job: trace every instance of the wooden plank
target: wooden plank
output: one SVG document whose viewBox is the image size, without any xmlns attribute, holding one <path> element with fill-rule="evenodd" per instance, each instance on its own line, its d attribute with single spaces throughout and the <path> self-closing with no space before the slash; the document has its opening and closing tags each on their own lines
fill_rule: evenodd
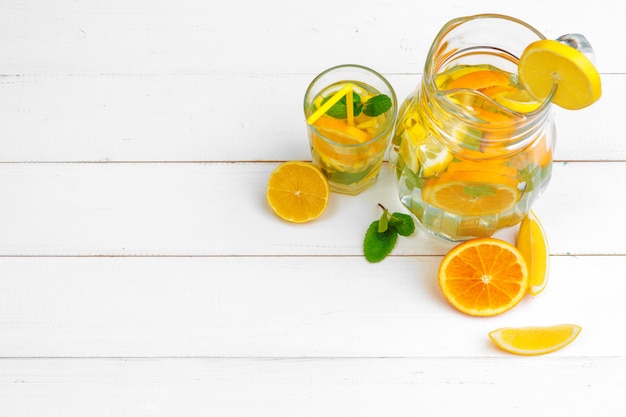
<svg viewBox="0 0 626 417">
<path fill-rule="evenodd" d="M 530 360 L 499 358 L 314 359 L 245 359 L 77 360 L 0 360 L 0 414 L 10 416 L 70 417 L 75 416 L 177 416 L 212 415 L 245 417 L 270 416 L 351 416 L 376 417 L 390 415 L 398 417 L 421 415 L 448 417 L 453 415 L 474 416 L 498 416 L 506 409 L 506 416 L 521 417 L 532 415 L 592 415 L 617 416 L 626 409 L 624 399 L 626 361 L 624 357 L 602 358 L 593 357 L 563 358 L 543 357 Z"/>
<path fill-rule="evenodd" d="M 16 76 L 0 77 L 0 161 L 10 162 L 33 161 L 264 161 L 310 159 L 309 147 L 302 110 L 302 97 L 313 75 L 276 73 L 272 74 L 215 74 Z M 622 101 L 626 94 L 626 74 L 603 74 L 604 97 L 590 108 L 575 112 L 556 109 L 557 139 L 555 158 L 559 160 L 626 160 L 626 141 L 613 133 L 621 130 Z M 395 87 L 399 100 L 404 100 L 419 84 L 420 74 L 389 74 L 389 80 Z"/>
<path fill-rule="evenodd" d="M 385 166 L 378 184 L 356 198 L 332 193 L 327 211 L 317 221 L 300 225 L 284 222 L 272 213 L 264 197 L 268 177 L 276 163 L 224 164 L 6 164 L 0 165 L 0 195 L 4 196 L 0 209 L 0 256 L 72 256 L 76 255 L 133 256 L 170 255 L 185 256 L 258 255 L 362 255 L 362 239 L 369 224 L 380 216 L 379 202 L 393 210 L 402 210 L 389 168 Z M 626 230 L 626 219 L 623 215 L 624 194 L 615 190 L 624 190 L 626 164 L 605 162 L 601 163 L 555 163 L 552 183 L 536 205 L 536 211 L 548 233 L 552 254 L 626 254 L 626 244 L 617 230 Z M 450 249 L 450 244 L 429 237 L 420 229 L 410 238 L 402 239 L 395 250 L 397 255 L 442 255 Z M 510 228 L 502 237 L 507 238 L 516 231 Z"/>
<path fill-rule="evenodd" d="M 482 1 L 480 9 L 469 3 L 455 3 L 453 12 L 446 6 L 426 8 L 409 0 L 393 2 L 350 0 L 339 3 L 332 0 L 318 0 L 314 6 L 288 0 L 279 0 L 272 3 L 273 13 L 267 13 L 268 6 L 262 2 L 239 0 L 218 3 L 195 0 L 187 0 L 173 4 L 166 2 L 112 0 L 103 3 L 93 0 L 76 3 L 69 0 L 25 4 L 18 0 L 2 1 L 0 17 L 0 60 L 3 74 L 150 73 L 244 72 L 267 73 L 283 72 L 296 73 L 318 71 L 338 63 L 357 62 L 388 72 L 421 72 L 430 44 L 443 24 L 454 17 L 486 12 L 509 14 L 527 21 L 551 38 L 572 32 L 585 33 L 596 49 L 600 71 L 609 73 L 624 72 L 624 62 L 616 51 L 626 50 L 626 41 L 605 28 L 620 26 L 626 7 L 623 3 L 607 0 L 595 2 L 593 7 L 573 7 L 571 1 L 526 1 L 524 7 L 496 0 Z"/>
<path fill-rule="evenodd" d="M 487 333 L 500 327 L 576 323 L 584 328 L 575 342 L 551 357 L 624 356 L 626 349 L 626 334 L 614 327 L 626 317 L 621 297 L 626 290 L 626 281 L 620 271 L 626 270 L 626 256 L 551 257 L 550 281 L 545 291 L 535 297 L 528 296 L 510 312 L 491 318 L 470 317 L 454 310 L 441 295 L 436 278 L 441 257 L 391 257 L 379 264 L 372 265 L 357 257 L 294 257 L 140 258 L 0 258 L 0 357 L 293 357 L 465 357 L 504 358 L 508 356 L 489 341 Z"/>
</svg>

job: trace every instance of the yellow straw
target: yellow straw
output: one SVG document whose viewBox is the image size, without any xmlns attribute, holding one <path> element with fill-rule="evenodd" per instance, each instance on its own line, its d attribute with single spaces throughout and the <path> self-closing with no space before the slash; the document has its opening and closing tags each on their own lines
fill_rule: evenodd
<svg viewBox="0 0 626 417">
<path fill-rule="evenodd" d="M 352 87 L 350 84 L 346 84 L 325 103 L 319 108 L 313 114 L 307 118 L 307 123 L 312 124 L 324 114 L 345 95 L 350 91 L 351 91 Z"/>
<path fill-rule="evenodd" d="M 350 85 L 350 90 L 346 95 L 347 117 L 347 121 L 350 126 L 354 126 L 354 118 L 353 97 L 353 93 L 352 84 L 347 84 Z"/>
</svg>

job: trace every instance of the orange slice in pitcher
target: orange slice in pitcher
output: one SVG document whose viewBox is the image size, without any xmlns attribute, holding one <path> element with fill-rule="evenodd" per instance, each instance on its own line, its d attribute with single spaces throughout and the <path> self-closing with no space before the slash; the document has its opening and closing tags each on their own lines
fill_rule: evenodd
<svg viewBox="0 0 626 417">
<path fill-rule="evenodd" d="M 492 173 L 507 176 L 513 179 L 517 178 L 518 170 L 503 163 L 494 163 L 490 161 L 482 161 L 463 160 L 450 163 L 447 167 L 446 173 L 463 172 L 475 172 Z"/>
<path fill-rule="evenodd" d="M 451 89 L 464 88 L 479 91 L 495 87 L 505 86 L 510 84 L 510 80 L 508 76 L 501 72 L 485 69 L 481 69 L 464 74 L 453 80 L 446 86 L 446 89 Z"/>
<path fill-rule="evenodd" d="M 524 50 L 518 65 L 518 69 L 520 81 L 523 86 L 533 98 L 539 101 L 546 101 L 556 84 L 556 91 L 553 98 L 554 103 L 566 109 L 574 110 L 586 107 L 597 101 L 601 95 L 601 82 L 599 73 L 593 64 L 584 54 L 573 47 L 555 40 L 540 40 L 532 43 Z"/>
<path fill-rule="evenodd" d="M 422 198 L 428 203 L 443 210 L 466 216 L 485 215 L 500 213 L 507 211 L 515 205 L 519 198 L 519 192 L 516 187 L 515 180 L 510 177 L 494 173 L 469 171 L 463 172 L 444 173 L 440 177 L 427 180 L 422 190 Z"/>
</svg>

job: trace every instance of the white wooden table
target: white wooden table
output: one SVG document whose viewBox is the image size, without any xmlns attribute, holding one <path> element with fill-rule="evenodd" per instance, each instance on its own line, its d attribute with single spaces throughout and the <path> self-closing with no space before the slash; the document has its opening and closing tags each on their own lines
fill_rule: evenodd
<svg viewBox="0 0 626 417">
<path fill-rule="evenodd" d="M 621 35 L 626 2 L 603 1 L 433 2 L 366 0 L 273 1 L 1 0 L 0 5 L 0 417 L 8 416 L 497 416 L 623 416 L 626 411 L 626 236 L 625 37 Z M 552 183 L 535 208 L 551 241 L 551 274 L 547 290 L 503 315 L 486 319 L 467 317 L 448 306 L 435 283 L 438 264 L 450 246 L 419 233 L 401 240 L 390 257 L 375 266 L 364 261 L 361 244 L 366 228 L 380 213 L 376 203 L 402 210 L 387 166 L 378 184 L 357 198 L 332 194 L 328 209 L 318 221 L 303 225 L 286 224 L 273 215 L 264 200 L 267 175 L 283 160 L 310 160 L 301 104 L 305 89 L 315 74 L 332 65 L 353 62 L 373 67 L 388 77 L 401 100 L 418 84 L 429 45 L 441 26 L 454 17 L 485 12 L 510 14 L 529 22 L 551 39 L 568 32 L 583 32 L 594 45 L 605 92 L 595 106 L 578 112 L 555 111 L 559 134 Z M 584 327 L 575 343 L 553 354 L 531 358 L 508 355 L 491 345 L 486 333 L 501 326 L 543 325 L 572 322 Z M 514 229 L 498 234 L 510 240 Z"/>
</svg>

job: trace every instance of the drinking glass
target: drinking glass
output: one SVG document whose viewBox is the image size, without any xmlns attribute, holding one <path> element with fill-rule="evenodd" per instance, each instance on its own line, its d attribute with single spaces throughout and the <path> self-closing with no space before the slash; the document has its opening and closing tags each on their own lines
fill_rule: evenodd
<svg viewBox="0 0 626 417">
<path fill-rule="evenodd" d="M 363 66 L 350 64 L 332 67 L 319 74 L 309 85 L 304 98 L 304 109 L 313 163 L 321 169 L 328 179 L 331 191 L 351 195 L 359 194 L 377 181 L 385 153 L 391 138 L 397 107 L 396 95 L 391 85 L 382 75 L 371 69 Z M 371 115 L 376 103 L 386 102 L 385 111 L 380 114 Z M 328 102 L 337 101 L 331 108 L 322 107 Z"/>
</svg>

